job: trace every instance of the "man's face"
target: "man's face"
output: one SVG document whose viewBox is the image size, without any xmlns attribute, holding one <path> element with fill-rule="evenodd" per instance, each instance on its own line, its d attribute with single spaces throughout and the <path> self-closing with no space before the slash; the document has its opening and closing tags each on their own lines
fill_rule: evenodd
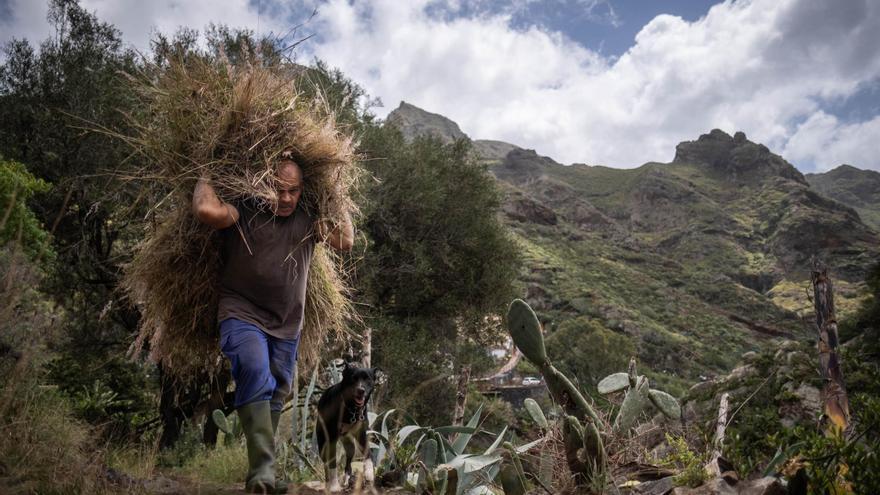
<svg viewBox="0 0 880 495">
<path fill-rule="evenodd" d="M 302 193 L 302 173 L 298 165 L 291 161 L 286 161 L 281 163 L 277 172 L 276 193 L 276 201 L 273 207 L 273 213 L 278 216 L 287 217 L 291 215 L 295 210 Z"/>
</svg>

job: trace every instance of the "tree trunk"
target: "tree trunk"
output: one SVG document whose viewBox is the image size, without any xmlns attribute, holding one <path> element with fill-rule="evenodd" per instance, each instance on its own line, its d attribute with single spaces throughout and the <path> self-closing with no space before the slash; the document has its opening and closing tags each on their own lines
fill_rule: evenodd
<svg viewBox="0 0 880 495">
<path fill-rule="evenodd" d="M 814 300 L 818 338 L 817 346 L 819 353 L 820 373 L 825 383 L 822 392 L 822 398 L 827 429 L 841 434 L 848 426 L 850 413 L 847 395 L 840 366 L 838 350 L 838 332 L 833 297 L 833 288 L 831 280 L 828 276 L 826 266 L 818 260 L 814 259 L 811 277 L 814 290 Z"/>
<path fill-rule="evenodd" d="M 211 382 L 210 378 L 203 375 L 193 379 L 190 383 L 182 384 L 166 373 L 160 364 L 159 368 L 161 392 L 160 399 L 160 415 L 162 419 L 163 430 L 160 439 L 160 448 L 164 449 L 173 446 L 180 437 L 182 432 L 183 422 L 188 418 L 192 418 L 202 401 L 204 395 L 202 392 L 206 384 Z"/>
<path fill-rule="evenodd" d="M 362 357 L 362 366 L 366 368 L 371 368 L 372 331 L 371 328 L 367 327 L 364 330 L 363 338 Z"/>
<path fill-rule="evenodd" d="M 462 426 L 464 417 L 467 397 L 467 389 L 471 370 L 470 365 L 462 365 L 459 373 L 456 392 L 456 401 L 452 426 Z"/>
<path fill-rule="evenodd" d="M 160 363 L 158 367 L 160 378 L 160 385 L 161 391 L 159 408 L 162 421 L 162 434 L 160 440 L 160 448 L 163 449 L 173 446 L 180 437 L 183 418 L 177 404 L 177 389 L 173 379 L 169 377 Z"/>
</svg>

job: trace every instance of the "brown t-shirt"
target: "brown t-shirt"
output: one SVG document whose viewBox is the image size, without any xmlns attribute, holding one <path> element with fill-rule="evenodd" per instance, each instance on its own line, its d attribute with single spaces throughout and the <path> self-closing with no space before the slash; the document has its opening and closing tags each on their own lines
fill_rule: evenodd
<svg viewBox="0 0 880 495">
<path fill-rule="evenodd" d="M 302 330 L 308 274 L 316 238 L 313 232 L 313 218 L 299 206 L 290 217 L 278 217 L 267 211 L 260 211 L 253 202 L 244 201 L 236 204 L 241 216 L 237 223 L 221 231 L 222 243 L 221 253 L 223 261 L 218 312 L 218 323 L 231 317 L 254 324 L 272 336 L 285 339 L 295 339 Z"/>
</svg>

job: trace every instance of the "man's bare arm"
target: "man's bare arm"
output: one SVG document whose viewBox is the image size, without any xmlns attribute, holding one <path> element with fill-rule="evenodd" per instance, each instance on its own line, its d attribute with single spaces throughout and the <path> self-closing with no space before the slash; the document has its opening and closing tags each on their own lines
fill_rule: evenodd
<svg viewBox="0 0 880 495">
<path fill-rule="evenodd" d="M 334 227 L 326 222 L 318 222 L 318 232 L 321 239 L 335 249 L 341 251 L 349 251 L 352 249 L 354 240 L 354 230 L 350 215 L 346 213 L 342 221 Z"/>
<path fill-rule="evenodd" d="M 192 207 L 194 215 L 202 222 L 216 229 L 224 229 L 234 224 L 239 218 L 239 211 L 233 206 L 222 201 L 216 194 L 213 188 L 206 177 L 201 177 L 197 183 L 193 195 Z"/>
</svg>

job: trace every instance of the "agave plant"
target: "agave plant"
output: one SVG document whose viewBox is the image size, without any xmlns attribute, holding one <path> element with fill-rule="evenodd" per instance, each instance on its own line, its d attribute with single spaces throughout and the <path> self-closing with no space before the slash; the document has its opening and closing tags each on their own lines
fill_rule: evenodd
<svg viewBox="0 0 880 495">
<path fill-rule="evenodd" d="M 480 406 L 465 426 L 428 427 L 419 425 L 410 418 L 410 423 L 400 427 L 394 435 L 390 434 L 387 425 L 388 417 L 396 411 L 392 410 L 376 417 L 371 427 L 380 426 L 380 432 L 374 429 L 369 432 L 377 442 L 374 446 L 380 469 L 387 469 L 394 465 L 408 469 L 406 478 L 413 489 L 435 493 L 455 493 L 456 495 L 490 493 L 489 485 L 500 472 L 506 451 L 502 444 L 507 433 L 507 427 L 497 434 L 492 444 L 481 453 L 467 453 L 466 449 L 473 436 L 478 432 L 482 406 Z M 396 459 L 395 452 L 408 441 L 414 441 L 413 450 L 417 455 L 412 460 Z M 512 447 L 514 453 L 523 453 L 544 441 L 540 440 L 518 447 Z M 451 434 L 458 434 L 451 443 L 447 437 Z"/>
</svg>

